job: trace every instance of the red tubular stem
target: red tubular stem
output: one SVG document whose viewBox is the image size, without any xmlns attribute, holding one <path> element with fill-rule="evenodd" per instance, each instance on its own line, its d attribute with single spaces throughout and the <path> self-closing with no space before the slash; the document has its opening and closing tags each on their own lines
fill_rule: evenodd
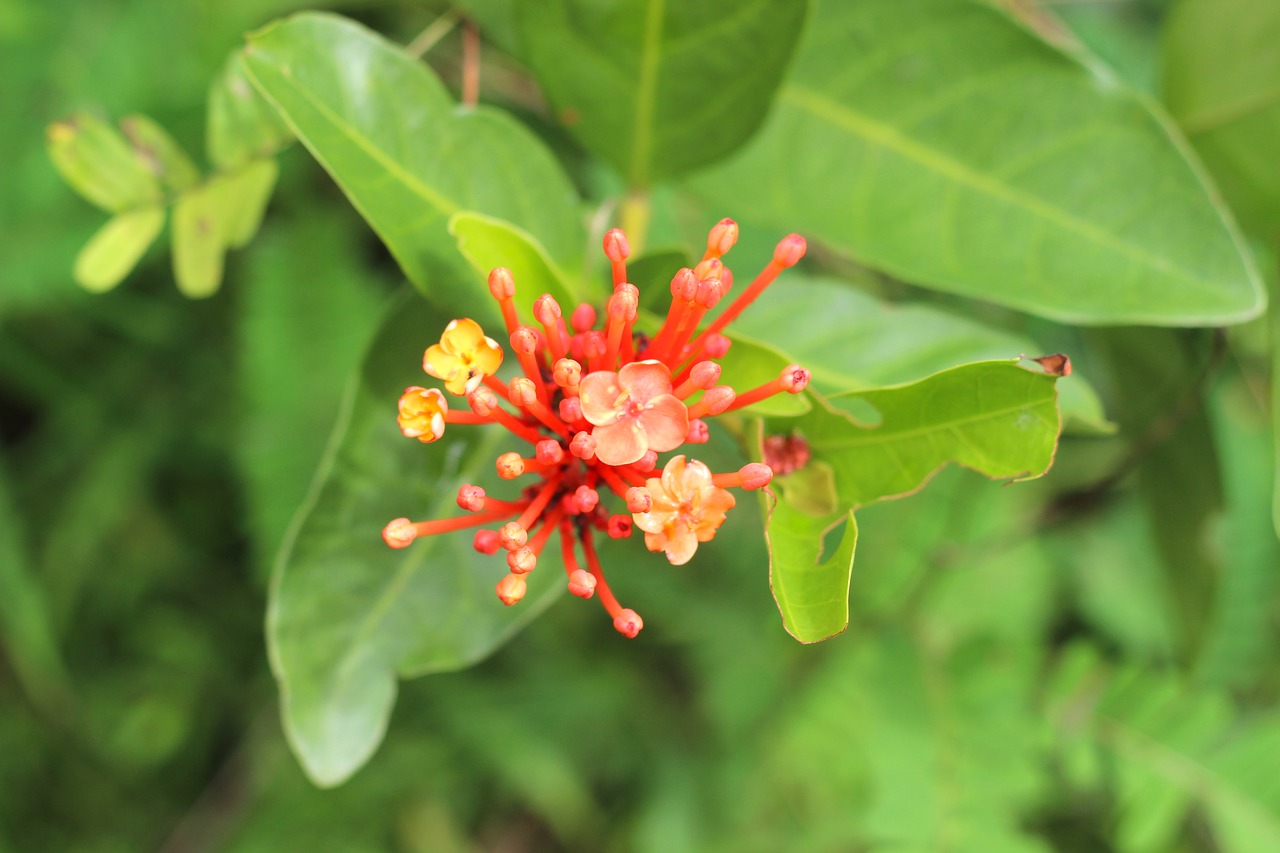
<svg viewBox="0 0 1280 853">
<path fill-rule="evenodd" d="M 525 407 L 528 412 L 549 429 L 567 439 L 572 437 L 568 426 L 540 400 L 534 399 Z"/>
<path fill-rule="evenodd" d="M 594 548 L 593 537 L 590 527 L 586 527 L 582 530 L 581 539 L 586 559 L 588 570 L 596 580 L 596 593 L 611 618 L 616 618 L 623 610 L 606 582 L 599 560 Z"/>
<path fill-rule="evenodd" d="M 531 443 L 535 444 L 544 437 L 534 428 L 524 423 L 500 407 L 496 405 L 490 417 L 493 421 L 498 423 L 518 437 Z"/>
<path fill-rule="evenodd" d="M 554 495 L 563 474 L 563 469 L 549 476 L 539 491 L 524 510 L 517 520 L 518 524 L 527 531 L 549 503 Z"/>
<path fill-rule="evenodd" d="M 580 570 L 574 552 L 574 540 L 572 523 L 566 518 L 560 524 L 561 548 L 562 558 L 567 576 L 572 580 L 574 572 Z"/>
<path fill-rule="evenodd" d="M 418 522 L 413 525 L 418 537 L 433 535 L 461 530 L 481 525 L 510 516 L 512 512 L 503 510 L 479 512 L 452 518 Z"/>
<path fill-rule="evenodd" d="M 765 384 L 737 395 L 734 401 L 725 411 L 732 411 L 761 401 L 778 393 L 782 393 L 781 380 L 776 379 Z"/>
<path fill-rule="evenodd" d="M 629 487 L 615 471 L 610 467 L 601 465 L 593 468 L 593 470 L 599 473 L 600 477 L 610 488 L 616 494 L 624 500 L 626 497 L 626 492 Z"/>
</svg>

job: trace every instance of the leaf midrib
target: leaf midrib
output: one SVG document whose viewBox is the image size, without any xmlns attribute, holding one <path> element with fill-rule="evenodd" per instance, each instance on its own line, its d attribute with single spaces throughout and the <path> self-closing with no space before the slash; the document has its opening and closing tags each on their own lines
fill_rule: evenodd
<svg viewBox="0 0 1280 853">
<path fill-rule="evenodd" d="M 637 86 L 635 117 L 635 135 L 630 168 L 631 183 L 636 187 L 642 187 L 647 184 L 653 136 L 653 117 L 656 93 L 656 84 L 661 57 L 661 35 L 665 14 L 665 0 L 649 0 L 645 9 L 645 24 Z"/>
<path fill-rule="evenodd" d="M 1147 267 L 1201 286 L 1210 287 L 1212 283 L 1190 275 L 1182 268 L 1169 263 L 1163 258 L 1141 250 L 1111 235 L 1108 231 L 1008 184 L 977 171 L 943 152 L 909 138 L 896 128 L 803 86 L 792 84 L 781 89 L 780 98 L 826 122 L 913 161 L 940 176 L 985 195 L 1022 208 L 1031 215 L 1050 222 L 1087 240 Z"/>
</svg>

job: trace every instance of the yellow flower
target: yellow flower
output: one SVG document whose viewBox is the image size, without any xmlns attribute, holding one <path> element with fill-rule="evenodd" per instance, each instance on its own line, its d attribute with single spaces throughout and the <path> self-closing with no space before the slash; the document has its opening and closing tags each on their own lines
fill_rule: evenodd
<svg viewBox="0 0 1280 853">
<path fill-rule="evenodd" d="M 424 443 L 430 443 L 442 437 L 444 433 L 448 408 L 447 398 L 438 390 L 413 386 L 406 389 L 399 401 L 399 412 L 397 420 L 402 432 L 406 437 L 417 438 Z"/>
<path fill-rule="evenodd" d="M 496 373 L 503 360 L 503 350 L 493 339 L 485 336 L 480 326 L 470 318 L 454 319 L 446 326 L 439 343 L 428 348 L 424 354 L 423 369 L 430 375 L 444 381 L 446 389 L 454 395 L 463 396 L 475 390 L 486 377 Z"/>
</svg>

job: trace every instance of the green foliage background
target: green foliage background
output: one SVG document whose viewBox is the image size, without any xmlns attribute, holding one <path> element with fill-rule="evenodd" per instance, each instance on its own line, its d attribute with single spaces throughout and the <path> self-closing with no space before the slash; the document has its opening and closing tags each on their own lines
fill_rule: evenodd
<svg viewBox="0 0 1280 853">
<path fill-rule="evenodd" d="M 1277 542 L 1274 317 L 1262 314 L 1261 279 L 1274 283 L 1280 176 L 1280 7 L 1270 0 L 1126 0 L 1079 4 L 954 0 L 669 4 L 638 2 L 467 0 L 456 5 L 365 0 L 326 4 L 400 45 L 445 33 L 417 60 L 353 26 L 315 17 L 259 29 L 303 5 L 285 0 L 0 3 L 0 150 L 6 163 L 0 224 L 0 851 L 264 850 L 1071 851 L 1252 853 L 1280 849 Z M 815 441 L 814 478 L 777 484 L 773 603 L 766 546 L 748 500 L 685 571 L 617 548 L 618 585 L 647 617 L 638 641 L 618 639 L 594 604 L 453 612 L 467 632 L 396 622 L 350 650 L 357 664 L 345 695 L 327 689 L 319 624 L 362 604 L 360 585 L 402 569 L 376 540 L 376 524 L 440 500 L 439 464 L 394 434 L 395 360 L 430 341 L 458 305 L 489 311 L 477 271 L 505 262 L 536 292 L 599 294 L 605 277 L 588 225 L 620 222 L 645 238 L 658 288 L 723 215 L 743 224 L 732 262 L 741 277 L 792 229 L 810 236 L 815 251 L 740 322 L 733 370 L 770 372 L 784 353 L 812 365 L 823 400 L 758 411 L 768 431 L 802 427 Z M 1017 368 L 991 360 L 1068 351 L 1076 374 L 1056 383 L 1066 428 L 1049 477 L 1003 488 L 959 467 L 945 468 L 917 496 L 891 501 L 948 458 L 1005 479 L 1042 470 L 1051 434 L 1018 451 L 994 431 L 906 449 L 920 470 L 879 472 L 850 449 L 864 405 L 879 406 L 887 433 L 930 430 L 929 409 L 901 428 L 902 401 Z M 76 256 L 108 218 L 71 193 L 50 163 L 43 127 L 76 115 L 76 132 L 140 114 L 130 125 L 167 168 L 87 196 L 133 220 L 90 259 Z M 463 13 L 485 40 L 481 111 L 457 112 L 460 35 L 438 24 Z M 470 589 L 452 553 L 427 555 L 410 594 L 442 610 Z M 325 501 L 367 486 L 370 531 L 348 529 Z M 269 578 L 318 468 L 328 471 L 298 541 Z M 351 589 L 323 585 L 330 544 L 353 566 Z M 357 47 L 382 77 L 366 101 L 351 79 Z M 292 704 L 283 710 L 264 650 L 269 596 L 274 664 Z M 1047 378 L 1019 403 L 1052 423 Z M 334 466 L 320 465 L 338 421 L 347 424 Z M 744 451 L 726 441 L 710 448 L 727 469 Z M 80 167 L 49 138 L 65 175 Z M 668 34 L 663 67 L 646 46 Z M 847 584 L 848 603 L 814 608 Z M 150 245 L 159 216 L 173 237 Z"/>
</svg>

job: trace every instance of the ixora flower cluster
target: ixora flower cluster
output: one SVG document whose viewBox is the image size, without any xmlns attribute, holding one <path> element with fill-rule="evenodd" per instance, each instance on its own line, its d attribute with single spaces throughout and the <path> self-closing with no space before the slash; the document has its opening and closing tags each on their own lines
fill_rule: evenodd
<svg viewBox="0 0 1280 853">
<path fill-rule="evenodd" d="M 456 502 L 468 515 L 433 521 L 392 520 L 383 530 L 383 538 L 392 548 L 407 548 L 416 538 L 477 527 L 473 547 L 489 556 L 504 548 L 510 572 L 497 583 L 497 598 L 511 606 L 526 595 L 526 579 L 553 535 L 558 534 L 570 592 L 585 599 L 598 595 L 618 631 L 633 638 L 644 624 L 634 610 L 623 608 L 609 589 L 593 542 L 597 532 L 623 539 L 639 526 L 649 551 L 663 551 L 674 566 L 688 562 L 701 542 L 711 541 L 736 501 L 729 488 L 759 489 L 771 481 L 773 469 L 753 462 L 732 473 L 712 473 L 705 464 L 683 454 L 671 456 L 657 477 L 658 454 L 708 442 L 707 418 L 747 406 L 778 393 L 800 393 L 810 381 L 807 369 L 788 364 L 772 382 L 740 392 L 721 382 L 720 360 L 732 344 L 721 332 L 785 270 L 803 258 L 807 242 L 794 234 L 778 243 L 771 263 L 711 322 L 699 331 L 704 315 L 731 292 L 734 277 L 720 259 L 737 241 L 737 224 L 726 218 L 710 229 L 705 256 L 695 267 L 678 270 L 671 283 L 671 304 L 665 321 L 652 337 L 636 330 L 639 292 L 627 279 L 628 239 L 620 229 L 609 230 L 603 241 L 615 284 L 600 329 L 595 308 L 578 304 L 566 324 L 560 305 L 548 294 L 532 303 L 537 327 L 521 323 L 514 304 L 515 284 L 510 271 L 498 267 L 489 275 L 489 290 L 501 307 L 511 347 L 523 375 L 506 382 L 496 376 L 505 356 L 502 347 L 470 319 L 454 319 L 424 355 L 423 368 L 456 397 L 465 398 L 467 409 L 451 408 L 448 397 L 438 389 L 410 386 L 400 398 L 398 423 L 404 435 L 428 443 L 441 439 L 448 425 L 500 424 L 533 452 L 505 451 L 495 461 L 502 479 L 537 478 L 515 500 L 490 497 L 479 485 L 461 486 Z M 601 493 L 613 492 L 630 514 L 610 513 Z M 578 543 L 586 560 L 583 569 L 574 556 Z"/>
</svg>

